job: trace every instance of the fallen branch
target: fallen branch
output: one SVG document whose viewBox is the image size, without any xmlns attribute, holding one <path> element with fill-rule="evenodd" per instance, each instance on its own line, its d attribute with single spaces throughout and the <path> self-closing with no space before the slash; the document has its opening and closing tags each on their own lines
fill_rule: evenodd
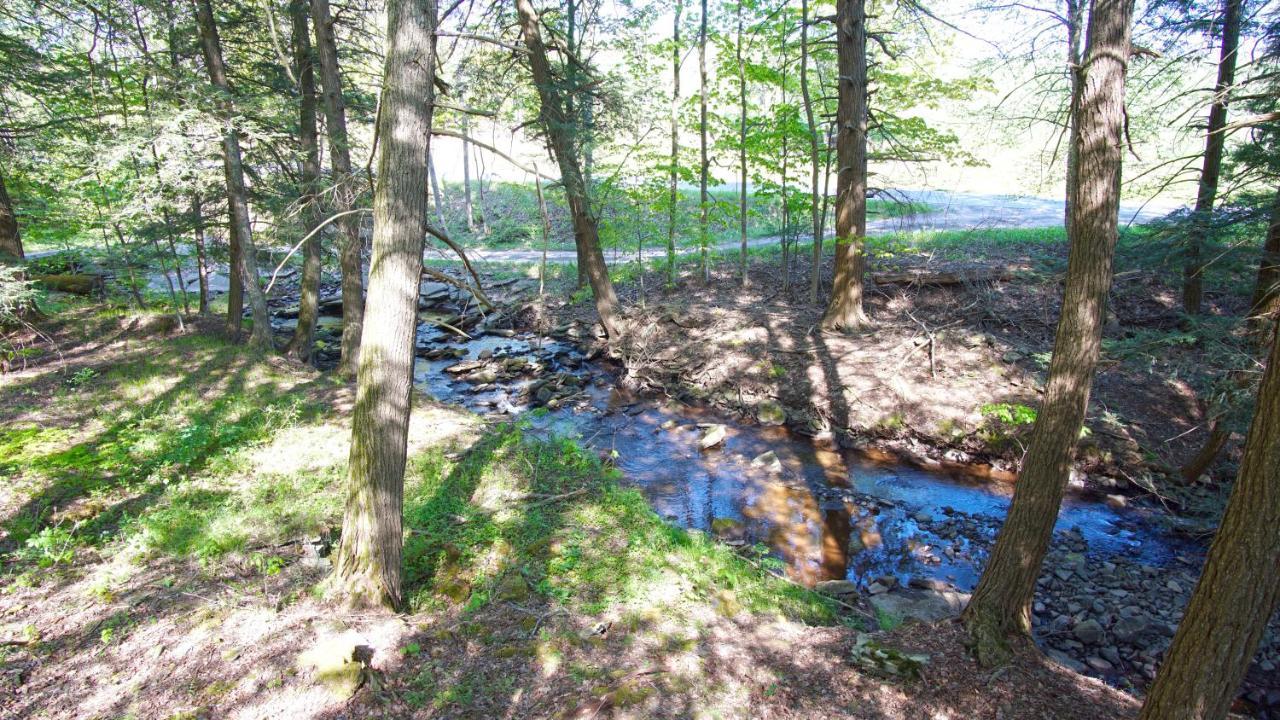
<svg viewBox="0 0 1280 720">
<path fill-rule="evenodd" d="M 1014 277 L 1017 269 L 1007 267 L 999 269 L 980 269 L 945 271 L 907 270 L 909 271 L 873 273 L 872 278 L 877 285 L 936 285 L 943 286 L 1008 280 Z"/>
</svg>

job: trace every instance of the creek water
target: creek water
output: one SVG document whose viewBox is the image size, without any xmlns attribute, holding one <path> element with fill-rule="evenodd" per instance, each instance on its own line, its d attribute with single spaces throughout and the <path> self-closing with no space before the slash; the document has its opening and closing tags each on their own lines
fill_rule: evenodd
<svg viewBox="0 0 1280 720">
<path fill-rule="evenodd" d="M 876 461 L 779 427 L 727 418 L 715 411 L 660 398 L 634 395 L 615 388 L 615 375 L 602 364 L 589 361 L 574 346 L 551 338 L 524 334 L 511 337 L 484 335 L 463 342 L 429 328 L 418 337 L 420 357 L 415 368 L 415 382 L 434 397 L 486 414 L 518 416 L 528 421 L 534 433 L 569 435 L 611 457 L 629 484 L 643 491 L 658 514 L 680 526 L 707 532 L 732 545 L 762 544 L 784 563 L 791 578 L 806 584 L 845 578 L 864 588 L 890 574 L 901 583 L 939 582 L 966 591 L 974 587 L 988 548 L 1008 507 L 1013 485 Z M 1092 558 L 1118 556 L 1157 566 L 1202 552 L 1199 547 L 1161 531 L 1143 509 L 1118 509 L 1083 497 L 1067 495 L 1055 529 Z M 708 424 L 724 425 L 725 439 L 711 449 L 699 447 Z"/>
</svg>

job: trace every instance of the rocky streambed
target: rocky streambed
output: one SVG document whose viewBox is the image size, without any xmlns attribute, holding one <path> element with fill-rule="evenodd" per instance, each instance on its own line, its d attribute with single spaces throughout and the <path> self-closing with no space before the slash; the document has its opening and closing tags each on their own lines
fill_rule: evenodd
<svg viewBox="0 0 1280 720">
<path fill-rule="evenodd" d="M 482 312 L 464 291 L 444 283 L 423 282 L 415 383 L 433 396 L 487 415 L 522 418 L 535 433 L 573 435 L 616 464 L 628 482 L 645 492 L 657 512 L 677 525 L 715 535 L 723 542 L 780 558 L 791 578 L 851 603 L 868 606 L 882 625 L 943 619 L 961 610 L 980 573 L 1008 505 L 1013 486 L 956 473 L 933 472 L 867 456 L 785 428 L 785 414 L 767 408 L 746 418 L 666 398 L 632 394 L 617 388 L 618 369 L 580 347 L 590 330 L 568 324 L 545 334 L 522 331 L 519 312 Z M 1069 494 L 1062 508 L 1034 605 L 1034 634 L 1042 649 L 1061 663 L 1121 687 L 1141 688 L 1150 681 L 1171 639 L 1203 563 L 1204 545 L 1166 531 L 1155 508 L 1112 506 L 1085 496 Z M 1280 622 L 1273 622 L 1243 689 L 1242 702 L 1259 717 L 1280 717 Z M 513 307 L 533 283 L 510 280 L 491 291 L 502 307 Z M 321 357 L 337 358 L 336 324 L 331 319 L 320 324 Z M 289 308 L 283 307 L 277 330 L 289 330 Z M 341 310 L 330 295 L 322 305 L 330 313 Z"/>
</svg>

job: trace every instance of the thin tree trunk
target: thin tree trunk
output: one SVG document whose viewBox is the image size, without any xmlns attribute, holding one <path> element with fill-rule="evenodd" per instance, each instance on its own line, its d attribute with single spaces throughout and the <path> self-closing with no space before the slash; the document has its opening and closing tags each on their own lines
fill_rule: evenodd
<svg viewBox="0 0 1280 720">
<path fill-rule="evenodd" d="M 192 197 L 192 209 L 194 232 L 194 243 L 197 255 L 199 296 L 199 314 L 203 316 L 208 315 L 210 310 L 209 305 L 210 298 L 209 285 L 209 268 L 206 249 L 204 220 L 202 209 L 202 200 L 200 195 L 197 191 Z"/>
<path fill-rule="evenodd" d="M 706 58 L 706 51 L 708 24 L 708 0 L 701 0 L 701 13 L 699 37 L 700 103 L 700 208 L 699 240 L 701 251 L 701 275 L 704 283 L 709 282 L 709 220 L 708 175 L 709 169 L 707 121 L 708 117 L 707 86 L 708 80 Z"/>
<path fill-rule="evenodd" d="M 1085 417 L 1094 372 L 1099 355 L 1106 299 L 1112 280 L 1114 251 L 1117 238 L 1124 116 L 1124 86 L 1128 60 L 1133 0 L 1093 0 L 1075 134 L 1081 146 L 1076 178 L 1067 184 L 1075 189 L 1068 232 L 1070 248 L 1065 289 L 1044 396 L 1008 514 L 972 599 L 962 615 L 983 664 L 1003 662 L 1008 656 L 1009 637 L 1029 638 L 1032 599 L 1071 466 L 1073 451 Z"/>
<path fill-rule="evenodd" d="M 539 270 L 539 298 L 543 297 L 545 290 L 545 281 L 548 247 L 551 230 L 549 214 L 542 189 L 541 178 L 535 173 L 535 187 L 542 223 L 542 252 Z"/>
<path fill-rule="evenodd" d="M 486 169 L 483 152 L 479 147 L 473 146 L 472 150 L 475 156 L 477 175 L 477 182 L 479 217 L 479 228 L 482 236 L 487 236 L 489 232 L 486 199 Z"/>
<path fill-rule="evenodd" d="M 1191 600 L 1142 708 L 1139 720 L 1219 720 L 1225 718 L 1271 617 L 1280 602 L 1280 460 L 1280 343 L 1273 340 L 1270 358 L 1259 391 L 1253 422 L 1247 437 L 1239 475 Z"/>
<path fill-rule="evenodd" d="M 25 259 L 24 251 L 14 206 L 5 186 L 3 175 L 0 173 L 0 259 L 8 258 L 19 260 Z"/>
<path fill-rule="evenodd" d="M 232 276 L 238 274 L 241 278 L 248 296 L 253 324 L 250 344 L 261 349 L 272 349 L 272 341 L 266 299 L 258 278 L 256 247 L 252 238 L 241 154 L 237 132 L 233 124 L 234 112 L 219 39 L 210 0 L 195 0 L 202 47 L 211 82 L 222 94 L 218 107 L 223 125 L 223 156 L 229 209 L 233 259 Z M 234 315 L 229 309 L 228 328 L 233 336 L 239 335 L 241 318 L 237 307 Z"/>
<path fill-rule="evenodd" d="M 580 265 L 585 266 L 602 326 L 611 338 L 619 337 L 622 329 L 617 313 L 617 301 L 600 245 L 597 221 L 590 208 L 573 137 L 573 117 L 567 113 L 563 98 L 556 88 L 538 24 L 539 20 L 530 0 L 515 0 L 524 44 L 528 50 L 533 79 L 540 97 L 540 119 L 560 168 L 562 180 L 573 224 Z"/>
<path fill-rule="evenodd" d="M 353 176 L 340 67 L 328 0 L 311 0 L 312 15 L 320 73 L 326 126 L 329 137 L 329 150 L 335 188 L 335 208 L 337 212 L 348 212 L 355 207 L 356 180 Z M 360 238 L 358 215 L 350 214 L 338 220 L 342 244 L 340 249 L 341 287 L 343 319 L 340 359 L 337 371 L 342 378 L 355 376 L 359 355 L 365 305 L 363 269 L 363 243 Z"/>
<path fill-rule="evenodd" d="M 1251 301 L 1251 316 L 1257 320 L 1273 319 L 1280 314 L 1280 189 L 1277 189 L 1273 202 L 1272 212 L 1262 253 L 1256 282 Z"/>
<path fill-rule="evenodd" d="M 672 60 L 672 77 L 673 87 L 671 99 L 670 116 L 671 151 L 670 157 L 669 196 L 670 202 L 667 233 L 667 283 L 669 287 L 675 285 L 676 266 L 675 240 L 678 205 L 679 129 L 678 125 L 680 88 L 680 26 L 684 0 L 676 0 L 674 10 Z"/>
<path fill-rule="evenodd" d="M 1242 0 L 1223 0 L 1221 48 L 1216 87 L 1209 113 L 1204 154 L 1192 224 L 1187 240 L 1187 256 L 1184 267 L 1183 308 L 1187 314 L 1199 314 L 1203 300 L 1203 248 L 1212 231 L 1213 221 L 1212 215 L 1216 200 L 1226 136 L 1223 131 L 1227 121 L 1228 97 L 1234 82 L 1241 20 Z"/>
<path fill-rule="evenodd" d="M 737 6 L 737 32 L 736 53 L 739 88 L 739 102 L 740 106 L 739 127 L 740 200 L 739 205 L 740 245 L 740 264 L 741 282 L 744 287 L 748 285 L 747 186 L 748 177 L 747 152 L 747 85 L 743 52 L 744 32 L 743 5 L 740 1 Z"/>
<path fill-rule="evenodd" d="M 808 39 L 808 0 L 802 0 L 801 29 L 801 56 L 800 79 L 803 106 L 805 112 L 810 150 L 811 178 L 810 186 L 811 204 L 811 217 L 813 238 L 810 286 L 810 302 L 816 304 L 819 299 L 819 292 L 821 279 L 822 251 L 819 187 L 820 162 L 817 133 L 807 75 L 809 54 Z"/>
<path fill-rule="evenodd" d="M 448 234 L 448 226 L 445 220 L 443 200 L 439 182 L 438 182 L 433 159 L 429 158 L 428 163 L 429 177 L 435 213 L 441 229 Z"/>
<path fill-rule="evenodd" d="M 866 234 L 867 142 L 867 78 L 865 0 L 838 0 L 836 23 L 838 63 L 837 158 L 838 170 L 835 228 L 836 236 L 833 289 L 831 299 L 822 321 L 823 328 L 841 331 L 854 331 L 866 326 L 867 318 L 863 309 L 863 278 L 865 271 L 864 243 Z"/>
<path fill-rule="evenodd" d="M 334 588 L 352 605 L 380 605 L 396 608 L 402 605 L 402 524 L 403 490 L 412 389 L 417 303 L 428 214 L 426 186 L 430 180 L 427 165 L 434 98 L 436 0 L 390 0 L 387 4 L 387 43 L 379 131 L 381 141 L 374 204 L 374 230 L 369 282 L 369 311 L 364 326 L 353 416 L 345 515 L 334 571 Z"/>
<path fill-rule="evenodd" d="M 473 209 L 471 181 L 471 144 L 463 138 L 462 148 L 464 179 L 464 214 L 466 218 L 467 227 L 469 232 L 475 232 L 476 228 Z M 469 122 L 465 113 L 462 120 L 463 135 L 469 135 Z"/>
<path fill-rule="evenodd" d="M 1075 116 L 1081 90 L 1081 39 L 1083 35 L 1085 0 L 1066 0 L 1067 57 L 1070 91 L 1066 132 L 1068 139 L 1066 176 L 1070 178 L 1075 177 L 1078 158 L 1078 147 L 1074 139 Z M 1065 195 L 1064 212 L 1064 226 L 1070 222 L 1072 188 L 1067 187 Z"/>
<path fill-rule="evenodd" d="M 317 103 L 313 56 L 310 39 L 308 0 L 291 0 L 289 9 L 292 25 L 295 72 L 299 89 L 299 142 L 302 155 L 300 213 L 304 232 L 311 232 L 318 220 L 318 196 L 320 169 L 317 122 Z M 285 354 L 308 363 L 311 357 L 319 308 L 319 290 L 322 266 L 322 242 L 320 233 L 315 233 L 304 244 L 304 260 L 297 323 L 294 334 L 285 350 Z"/>
<path fill-rule="evenodd" d="M 789 149 L 788 137 L 785 128 L 782 133 L 781 146 L 782 155 L 781 164 L 781 201 L 782 229 L 781 233 L 782 255 L 782 290 L 785 294 L 790 290 L 791 276 L 791 252 L 788 240 L 788 233 L 790 225 L 790 216 L 788 198 L 787 180 Z M 782 38 L 781 58 L 779 63 L 781 67 L 781 104 L 785 106 L 787 97 L 786 88 L 787 79 L 786 34 L 785 29 Z"/>
</svg>

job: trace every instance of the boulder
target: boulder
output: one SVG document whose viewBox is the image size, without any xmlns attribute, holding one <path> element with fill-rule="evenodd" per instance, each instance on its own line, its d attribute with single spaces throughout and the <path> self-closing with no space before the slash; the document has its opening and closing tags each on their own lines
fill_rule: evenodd
<svg viewBox="0 0 1280 720">
<path fill-rule="evenodd" d="M 856 584 L 850 581 L 841 579 L 818 582 L 813 589 L 822 594 L 834 597 L 841 598 L 858 594 L 858 589 Z"/>
<path fill-rule="evenodd" d="M 702 437 L 699 441 L 699 447 L 704 450 L 712 448 L 721 444 L 725 439 L 727 430 L 724 424 L 711 424 L 704 427 L 704 432 Z"/>
<path fill-rule="evenodd" d="M 1101 624 L 1096 620 L 1091 618 L 1082 621 L 1076 624 L 1073 629 L 1074 636 L 1081 642 L 1087 645 L 1096 645 L 1100 643 L 1106 634 Z"/>
<path fill-rule="evenodd" d="M 966 593 L 910 588 L 895 590 L 874 596 L 869 600 L 878 613 L 901 619 L 904 622 L 916 622 L 933 623 L 958 615 L 968 603 L 970 595 Z"/>
<path fill-rule="evenodd" d="M 757 418 L 761 425 L 770 426 L 779 426 L 785 424 L 787 417 L 785 410 L 782 405 L 773 400 L 764 400 L 757 404 L 756 411 Z"/>
</svg>

